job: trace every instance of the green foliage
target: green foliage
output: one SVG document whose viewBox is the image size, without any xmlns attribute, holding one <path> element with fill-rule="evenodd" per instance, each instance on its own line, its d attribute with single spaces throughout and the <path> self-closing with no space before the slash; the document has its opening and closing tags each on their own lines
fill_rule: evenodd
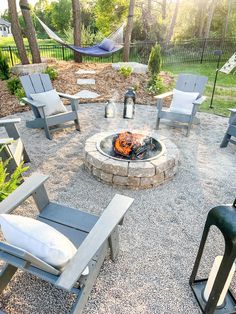
<svg viewBox="0 0 236 314">
<path fill-rule="evenodd" d="M 89 45 L 88 46 L 93 44 L 96 43 L 101 42 L 104 37 L 104 36 L 100 31 L 94 32 L 91 27 L 86 27 L 83 25 L 82 24 L 81 31 L 82 42 L 85 46 Z M 69 29 L 64 31 L 66 40 L 69 43 L 73 43 L 74 40 L 73 35 L 73 28 L 69 28 Z"/>
<path fill-rule="evenodd" d="M 147 85 L 147 89 L 151 94 L 156 95 L 160 94 L 166 91 L 166 88 L 164 84 L 163 80 L 160 76 L 156 75 L 157 76 L 152 76 L 150 80 L 149 80 Z"/>
<path fill-rule="evenodd" d="M 10 69 L 8 63 L 8 59 L 7 57 L 3 55 L 2 51 L 0 49 L 0 77 L 2 80 L 6 80 L 9 79 L 10 75 Z"/>
<path fill-rule="evenodd" d="M 62 34 L 64 33 L 64 30 L 68 30 L 70 27 L 72 20 L 71 1 L 72 0 L 59 0 L 58 2 L 54 1 L 51 4 L 50 11 L 51 9 L 51 14 L 50 19 L 51 17 L 51 24 L 56 31 Z"/>
<path fill-rule="evenodd" d="M 46 74 L 48 74 L 51 80 L 55 80 L 58 76 L 58 71 L 52 67 L 50 67 L 48 66 L 44 72 Z"/>
<path fill-rule="evenodd" d="M 151 52 L 149 58 L 148 65 L 148 69 L 151 74 L 151 76 L 158 77 L 156 76 L 160 73 L 162 64 L 161 52 L 161 48 L 159 44 L 155 44 L 155 45 L 156 46 L 152 47 Z"/>
<path fill-rule="evenodd" d="M 95 7 L 96 25 L 98 29 L 99 30 L 106 36 L 107 36 L 113 31 L 118 28 L 118 26 L 122 24 L 122 22 L 126 19 L 129 1 L 125 0 L 97 0 L 96 3 Z"/>
<path fill-rule="evenodd" d="M 133 68 L 128 66 L 124 66 L 120 68 L 119 73 L 121 74 L 126 78 L 128 78 L 133 72 Z"/>
<path fill-rule="evenodd" d="M 10 159 L 4 161 L 0 158 L 0 202 L 4 199 L 16 189 L 22 182 L 22 174 L 29 168 L 27 167 L 23 167 L 23 161 L 10 176 L 8 172 L 7 171 L 7 167 L 10 161 Z M 3 147 L 0 149 L 4 149 L 4 145 Z"/>
<path fill-rule="evenodd" d="M 23 89 L 19 78 L 15 76 L 15 77 L 10 78 L 7 82 L 7 87 L 9 91 L 12 95 L 14 95 L 19 99 L 23 98 L 25 95 L 25 93 Z"/>
</svg>

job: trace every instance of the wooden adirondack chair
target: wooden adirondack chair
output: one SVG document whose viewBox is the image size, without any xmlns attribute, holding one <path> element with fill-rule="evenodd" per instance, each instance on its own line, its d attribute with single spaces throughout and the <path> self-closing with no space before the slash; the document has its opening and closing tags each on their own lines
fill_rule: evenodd
<svg viewBox="0 0 236 314">
<path fill-rule="evenodd" d="M 0 293 L 5 288 L 18 268 L 34 275 L 53 284 L 57 287 L 76 294 L 77 298 L 71 310 L 71 313 L 82 313 L 82 310 L 86 303 L 90 292 L 97 277 L 104 260 L 110 247 L 111 258 L 113 261 L 117 257 L 119 249 L 118 224 L 122 224 L 124 216 L 134 199 L 128 197 L 116 194 L 108 206 L 103 212 L 100 217 L 75 209 L 52 202 L 50 202 L 43 183 L 49 178 L 44 175 L 35 173 L 4 200 L 0 204 L 0 213 L 10 213 L 16 208 L 25 200 L 32 195 L 37 205 L 39 212 L 37 219 L 55 228 L 69 238 L 78 249 L 74 257 L 71 259 L 62 272 L 27 252 L 6 243 L 0 242 L 0 259 L 4 260 L 6 264 L 0 275 Z M 86 266 L 90 267 L 88 276 L 81 275 Z"/>
<path fill-rule="evenodd" d="M 229 125 L 226 132 L 221 144 L 220 147 L 223 148 L 227 146 L 229 142 L 236 144 L 236 140 L 232 140 L 231 137 L 232 136 L 236 137 L 236 109 L 229 109 L 231 113 L 229 120 Z"/>
<path fill-rule="evenodd" d="M 13 173 L 14 171 L 17 167 L 22 161 L 26 162 L 30 162 L 30 160 L 23 143 L 20 136 L 19 132 L 15 124 L 21 121 L 18 117 L 14 119 L 10 119 L 6 120 L 1 119 L 0 122 L 0 127 L 4 127 L 9 137 L 7 138 L 0 139 L 0 156 L 2 159 L 4 161 L 10 158 L 11 156 L 11 158 L 8 164 L 7 169 L 9 173 Z"/>
<path fill-rule="evenodd" d="M 188 136 L 192 125 L 195 121 L 198 124 L 199 120 L 195 118 L 198 106 L 203 103 L 206 97 L 202 96 L 208 79 L 208 77 L 189 74 L 180 74 L 178 77 L 175 89 L 185 92 L 198 92 L 199 96 L 197 100 L 192 104 L 192 109 L 191 113 L 183 113 L 180 107 L 180 112 L 178 113 L 175 106 L 175 112 L 171 112 L 171 105 L 169 110 L 162 110 L 163 102 L 165 98 L 172 95 L 173 91 L 162 94 L 154 97 L 157 99 L 157 111 L 158 109 L 157 118 L 156 129 L 160 129 L 159 128 L 160 119 L 165 119 L 179 122 L 183 123 L 187 123 L 187 131 L 186 136 Z"/>
<path fill-rule="evenodd" d="M 79 97 L 58 92 L 58 95 L 63 98 L 69 99 L 71 102 L 71 106 L 72 110 L 67 112 L 54 115 L 50 116 L 46 116 L 44 109 L 45 105 L 36 101 L 31 98 L 30 94 L 41 93 L 49 91 L 53 89 L 52 83 L 48 74 L 34 74 L 30 75 L 21 76 L 20 80 L 25 91 L 27 97 L 21 99 L 27 104 L 31 105 L 35 118 L 34 120 L 26 122 L 26 126 L 30 128 L 44 128 L 46 135 L 47 139 L 52 139 L 49 127 L 53 126 L 74 120 L 76 130 L 80 131 L 79 119 L 78 114 L 78 105 Z"/>
</svg>

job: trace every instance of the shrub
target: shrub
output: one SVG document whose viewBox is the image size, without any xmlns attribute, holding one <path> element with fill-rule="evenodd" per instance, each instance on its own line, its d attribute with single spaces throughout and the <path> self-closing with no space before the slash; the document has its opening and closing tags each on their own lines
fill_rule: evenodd
<svg viewBox="0 0 236 314">
<path fill-rule="evenodd" d="M 148 82 L 147 86 L 147 90 L 152 94 L 157 95 L 162 93 L 165 92 L 166 89 L 164 85 L 163 79 L 159 76 L 153 76 Z"/>
<path fill-rule="evenodd" d="M 23 167 L 23 162 L 18 166 L 14 172 L 10 175 L 7 172 L 7 166 L 10 160 L 10 159 L 3 161 L 0 157 L 0 202 L 4 199 L 10 194 L 22 183 L 23 179 L 22 178 L 22 174 L 29 168 L 27 167 Z M 3 146 L 0 150 L 5 148 Z"/>
<path fill-rule="evenodd" d="M 57 70 L 53 68 L 48 66 L 44 72 L 46 74 L 48 74 L 51 80 L 55 80 L 58 76 L 58 72 Z"/>
<path fill-rule="evenodd" d="M 155 76 L 155 77 L 160 73 L 161 69 L 162 62 L 161 53 L 161 48 L 159 44 L 155 44 L 154 48 L 153 46 L 152 48 L 149 57 L 148 65 L 148 69 L 151 74 L 151 76 Z"/>
<path fill-rule="evenodd" d="M 120 68 L 119 73 L 123 75 L 125 78 L 129 77 L 132 73 L 133 72 L 133 68 L 128 66 L 124 66 Z"/>
<path fill-rule="evenodd" d="M 19 78 L 17 77 L 13 77 L 7 81 L 7 87 L 11 94 L 16 96 L 19 99 L 23 98 L 24 96 L 25 98 L 25 93 L 23 89 Z"/>
<path fill-rule="evenodd" d="M 7 57 L 3 55 L 2 51 L 0 49 L 0 77 L 2 80 L 6 80 L 9 79 L 10 75 L 10 69 L 8 63 L 8 59 Z"/>
<path fill-rule="evenodd" d="M 11 94 L 14 95 L 15 95 L 15 91 L 16 93 L 17 89 L 22 88 L 20 80 L 18 77 L 14 77 L 10 78 L 7 82 L 7 87 Z"/>
</svg>

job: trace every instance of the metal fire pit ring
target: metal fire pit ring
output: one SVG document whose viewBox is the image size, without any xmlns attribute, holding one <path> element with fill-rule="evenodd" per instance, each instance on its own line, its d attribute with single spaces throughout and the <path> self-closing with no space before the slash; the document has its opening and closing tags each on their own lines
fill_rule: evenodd
<svg viewBox="0 0 236 314">
<path fill-rule="evenodd" d="M 172 179 L 176 173 L 179 159 L 179 151 L 175 144 L 169 139 L 160 135 L 156 132 L 147 132 L 132 130 L 132 133 L 141 134 L 152 137 L 160 143 L 162 149 L 160 153 L 152 158 L 141 160 L 136 160 L 120 159 L 107 154 L 99 148 L 101 141 L 108 136 L 114 135 L 121 132 L 104 132 L 98 133 L 87 139 L 85 145 L 85 158 L 84 162 L 85 168 L 95 176 L 98 180 L 115 186 L 136 189 L 152 188 Z"/>
</svg>

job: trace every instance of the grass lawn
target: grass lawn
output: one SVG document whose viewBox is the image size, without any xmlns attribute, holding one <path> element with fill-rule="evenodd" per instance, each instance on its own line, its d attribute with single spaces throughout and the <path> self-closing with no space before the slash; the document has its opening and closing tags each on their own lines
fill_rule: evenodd
<svg viewBox="0 0 236 314">
<path fill-rule="evenodd" d="M 13 37 L 0 37 L 0 47 L 9 46 L 14 46 L 14 47 L 16 46 L 14 41 Z M 41 45 L 51 44 L 55 44 L 55 41 L 54 41 L 50 39 L 38 39 L 38 44 Z M 24 39 L 24 44 L 27 45 L 28 45 L 28 41 L 25 37 Z"/>
<path fill-rule="evenodd" d="M 204 75 L 208 77 L 208 83 L 205 91 L 205 95 L 208 96 L 207 101 L 200 107 L 200 111 L 206 111 L 204 112 L 214 113 L 219 115 L 228 116 L 229 114 L 228 108 L 236 108 L 236 74 L 226 74 L 219 72 L 217 81 L 213 103 L 213 109 L 209 108 L 212 92 L 216 69 L 216 63 L 210 62 L 212 63 L 198 63 L 194 64 L 188 63 L 182 64 L 164 65 L 163 70 L 172 72 L 176 76 L 180 73 L 186 73 L 199 74 Z M 222 62 L 221 66 L 224 64 Z"/>
</svg>

